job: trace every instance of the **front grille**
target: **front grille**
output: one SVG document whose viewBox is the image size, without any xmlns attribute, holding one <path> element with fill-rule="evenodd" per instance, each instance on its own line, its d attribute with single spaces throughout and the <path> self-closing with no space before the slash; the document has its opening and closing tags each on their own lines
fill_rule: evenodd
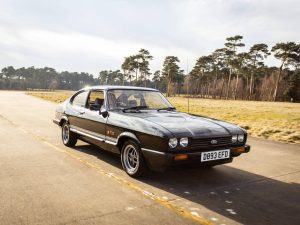
<svg viewBox="0 0 300 225">
<path fill-rule="evenodd" d="M 211 149 L 221 147 L 228 147 L 232 145 L 232 140 L 231 136 L 227 136 L 228 137 L 205 138 L 193 139 L 191 141 L 191 149 Z M 217 142 L 216 144 L 212 144 L 212 140 L 218 141 Z"/>
</svg>

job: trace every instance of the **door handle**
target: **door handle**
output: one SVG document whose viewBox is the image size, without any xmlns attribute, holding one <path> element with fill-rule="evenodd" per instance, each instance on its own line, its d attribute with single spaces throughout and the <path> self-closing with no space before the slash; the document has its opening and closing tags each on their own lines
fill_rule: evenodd
<svg viewBox="0 0 300 225">
<path fill-rule="evenodd" d="M 81 115 L 85 113 L 85 111 L 79 111 L 80 116 Z"/>
</svg>

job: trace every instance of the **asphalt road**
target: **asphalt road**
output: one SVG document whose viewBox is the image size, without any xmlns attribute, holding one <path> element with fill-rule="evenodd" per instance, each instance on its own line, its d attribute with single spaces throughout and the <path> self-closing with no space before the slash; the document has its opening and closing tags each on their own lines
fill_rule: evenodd
<svg viewBox="0 0 300 225">
<path fill-rule="evenodd" d="M 0 224 L 187 224 L 249 224 L 253 225 L 270 224 L 284 225 L 299 224 L 300 218 L 300 146 L 280 143 L 253 138 L 249 138 L 249 142 L 252 148 L 251 152 L 238 157 L 230 164 L 218 166 L 213 169 L 178 169 L 164 173 L 154 173 L 140 180 L 135 180 L 129 177 L 122 171 L 119 158 L 109 153 L 105 152 L 83 142 L 79 142 L 75 148 L 65 148 L 61 142 L 59 129 L 52 121 L 56 104 L 26 95 L 22 92 L 0 91 Z"/>
</svg>

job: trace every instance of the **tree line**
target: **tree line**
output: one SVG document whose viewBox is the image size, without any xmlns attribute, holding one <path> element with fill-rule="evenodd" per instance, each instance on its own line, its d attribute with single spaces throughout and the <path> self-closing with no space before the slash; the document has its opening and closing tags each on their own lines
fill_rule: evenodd
<svg viewBox="0 0 300 225">
<path fill-rule="evenodd" d="M 246 46 L 242 41 L 243 37 L 239 35 L 235 36 L 226 38 L 225 47 L 217 49 L 209 55 L 199 57 L 195 65 L 190 73 L 190 78 L 194 85 L 191 85 L 191 92 L 202 97 L 206 97 L 230 99 L 281 101 L 287 100 L 300 101 L 300 75 L 299 71 L 300 59 L 300 45 L 294 42 L 280 43 L 275 44 L 271 49 L 264 43 L 255 44 L 246 52 L 239 52 L 238 50 Z M 268 67 L 263 61 L 272 54 L 279 62 L 279 67 Z"/>
<path fill-rule="evenodd" d="M 125 57 L 120 69 L 114 70 L 104 70 L 99 72 L 98 78 L 89 73 L 67 72 L 69 71 L 57 72 L 55 69 L 47 67 L 41 68 L 30 67 L 26 68 L 15 68 L 11 66 L 6 67 L 1 70 L 0 77 L 0 89 L 17 89 L 76 90 L 85 86 L 98 85 L 130 85 L 156 88 L 170 96 L 185 94 L 191 96 L 205 98 L 230 99 L 277 101 L 291 101 L 300 102 L 300 44 L 293 42 L 278 43 L 271 47 L 263 43 L 253 44 L 248 51 L 241 51 L 245 46 L 242 36 L 238 35 L 226 38 L 224 47 L 217 49 L 208 55 L 200 56 L 197 60 L 191 71 L 187 74 L 179 65 L 180 61 L 177 56 L 166 56 L 161 69 L 151 73 L 150 68 L 150 63 L 153 57 L 148 50 L 144 49 L 139 50 L 136 54 Z M 278 67 L 268 67 L 264 61 L 272 54 L 278 61 Z"/>
<path fill-rule="evenodd" d="M 107 77 L 119 77 L 115 82 L 125 84 L 127 83 L 139 86 L 148 86 L 156 88 L 166 93 L 167 96 L 186 94 L 197 97 L 208 98 L 230 99 L 253 100 L 276 101 L 300 101 L 300 45 L 293 42 L 284 42 L 278 43 L 270 48 L 267 44 L 261 43 L 255 44 L 247 51 L 240 51 L 246 46 L 243 42 L 243 36 L 236 35 L 225 39 L 224 47 L 215 50 L 211 54 L 199 57 L 191 71 L 187 75 L 179 66 L 180 59 L 175 56 L 167 56 L 164 61 L 162 70 L 155 71 L 151 76 L 149 67 L 150 61 L 154 58 L 150 54 L 148 50 L 142 49 L 136 54 L 126 57 L 121 67 L 123 72 L 123 76 L 115 76 L 119 71 L 104 74 L 100 72 L 100 77 L 104 76 L 106 79 L 101 79 L 103 84 L 115 83 L 113 79 L 106 83 Z M 278 61 L 279 67 L 268 67 L 264 61 L 272 54 Z M 151 81 L 148 77 L 152 77 Z"/>
<path fill-rule="evenodd" d="M 35 89 L 54 90 L 58 89 L 65 90 L 76 90 L 88 85 L 95 85 L 99 82 L 93 78 L 95 77 L 91 74 L 82 72 L 82 73 L 64 71 L 59 73 L 55 69 L 47 67 L 41 68 L 30 67 L 26 68 L 24 67 L 16 69 L 12 66 L 9 66 L 2 69 L 0 75 L 0 89 L 28 90 Z"/>
</svg>

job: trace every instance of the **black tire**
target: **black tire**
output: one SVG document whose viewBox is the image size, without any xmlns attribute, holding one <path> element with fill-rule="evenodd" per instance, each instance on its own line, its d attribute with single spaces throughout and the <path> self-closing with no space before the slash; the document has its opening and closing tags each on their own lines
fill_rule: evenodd
<svg viewBox="0 0 300 225">
<path fill-rule="evenodd" d="M 70 131 L 70 126 L 68 122 L 64 122 L 62 126 L 62 141 L 64 145 L 69 147 L 73 147 L 75 146 L 77 142 L 77 138 L 76 134 Z"/>
<path fill-rule="evenodd" d="M 125 172 L 130 176 L 136 178 L 140 177 L 144 175 L 148 172 L 148 168 L 146 164 L 146 162 L 139 146 L 136 142 L 132 140 L 127 140 L 123 145 L 121 153 L 121 160 L 122 166 Z"/>
</svg>

